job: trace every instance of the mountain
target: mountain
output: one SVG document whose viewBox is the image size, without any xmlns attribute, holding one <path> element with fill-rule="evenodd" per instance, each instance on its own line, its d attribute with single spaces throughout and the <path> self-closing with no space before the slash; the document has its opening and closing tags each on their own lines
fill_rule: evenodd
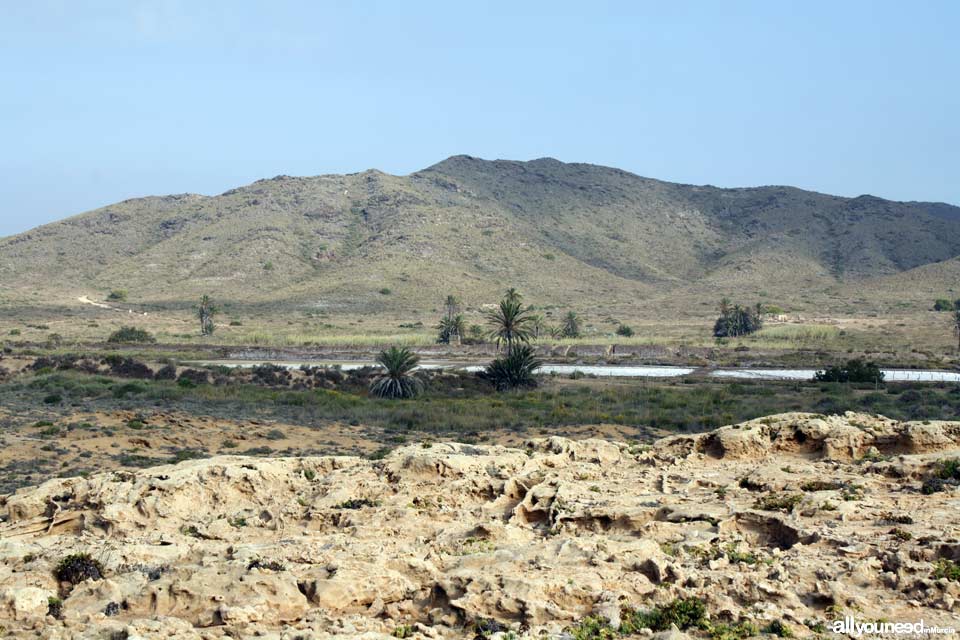
<svg viewBox="0 0 960 640">
<path fill-rule="evenodd" d="M 101 295 L 112 289 L 127 289 L 131 300 L 147 304 L 187 304 L 204 292 L 238 304 L 312 307 L 358 313 L 430 311 L 448 292 L 458 292 L 473 306 L 493 300 L 506 286 L 516 286 L 539 304 L 618 308 L 656 300 L 665 305 L 689 305 L 689 299 L 712 306 L 719 294 L 792 296 L 815 306 L 820 292 L 894 276 L 960 256 L 960 208 L 944 204 L 894 202 L 870 196 L 843 198 L 782 186 L 728 189 L 668 183 L 612 168 L 544 159 L 522 162 L 456 156 L 405 177 L 374 171 L 312 177 L 277 176 L 212 197 L 189 194 L 128 200 L 0 240 L 0 292 L 14 298 Z"/>
</svg>

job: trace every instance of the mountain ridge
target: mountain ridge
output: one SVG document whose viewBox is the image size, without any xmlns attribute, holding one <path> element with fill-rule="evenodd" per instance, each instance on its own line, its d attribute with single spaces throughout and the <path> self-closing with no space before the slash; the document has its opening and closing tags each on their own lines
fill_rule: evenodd
<svg viewBox="0 0 960 640">
<path fill-rule="evenodd" d="M 726 188 L 661 181 L 610 167 L 545 158 L 528 161 L 487 160 L 460 154 L 402 177 L 376 170 L 305 177 L 277 175 L 214 195 L 186 194 L 133 198 L 0 239 L 0 276 L 8 293 L 126 290 L 143 302 L 186 300 L 205 292 L 247 302 L 278 300 L 364 312 L 431 309 L 446 292 L 460 291 L 474 299 L 489 298 L 508 285 L 520 286 L 542 304 L 575 298 L 587 305 L 655 299 L 679 290 L 754 295 L 760 290 L 813 290 L 893 275 L 960 256 L 960 208 L 940 203 L 898 202 L 867 195 L 849 198 L 782 186 Z"/>
</svg>

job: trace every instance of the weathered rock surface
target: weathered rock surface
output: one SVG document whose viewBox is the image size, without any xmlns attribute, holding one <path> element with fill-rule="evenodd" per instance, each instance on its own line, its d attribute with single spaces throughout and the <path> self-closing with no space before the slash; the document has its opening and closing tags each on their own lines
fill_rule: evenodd
<svg viewBox="0 0 960 640">
<path fill-rule="evenodd" d="M 703 598 L 712 622 L 783 620 L 800 636 L 811 634 L 810 626 L 854 612 L 860 618 L 948 625 L 960 618 L 960 582 L 931 577 L 936 561 L 960 559 L 960 492 L 948 483 L 945 491 L 923 496 L 919 486 L 941 459 L 960 456 L 960 423 L 902 423 L 860 414 L 828 417 L 785 413 L 699 435 L 673 436 L 646 448 L 599 440 L 535 439 L 518 448 L 459 444 L 409 445 L 376 462 L 351 457 L 261 458 L 226 456 L 143 470 L 54 480 L 0 499 L 0 624 L 10 636 L 66 639 L 124 638 L 383 638 L 402 627 L 421 637 L 474 637 L 476 625 L 491 621 L 520 635 L 563 637 L 564 630 L 591 614 L 616 621 L 622 607 L 647 609 L 683 596 Z M 60 558 L 86 552 L 104 567 L 104 579 L 59 584 L 53 573 Z M 777 511 L 776 499 L 798 495 L 796 503 Z M 50 602 L 59 596 L 60 618 Z"/>
</svg>

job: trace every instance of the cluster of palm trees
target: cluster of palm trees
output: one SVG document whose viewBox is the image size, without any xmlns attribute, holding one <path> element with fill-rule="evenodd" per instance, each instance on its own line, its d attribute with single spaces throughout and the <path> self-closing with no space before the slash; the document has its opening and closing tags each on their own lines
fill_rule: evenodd
<svg viewBox="0 0 960 640">
<path fill-rule="evenodd" d="M 553 329 L 547 329 L 542 316 L 533 313 L 533 308 L 523 305 L 523 296 L 514 288 L 509 288 L 496 308 L 485 313 L 489 328 L 489 337 L 504 352 L 481 373 L 499 390 L 535 386 L 534 371 L 542 365 L 530 343 L 546 333 L 558 337 L 580 337 L 580 318 L 572 311 L 566 314 L 560 326 Z M 379 397 L 392 398 L 409 398 L 417 394 L 423 386 L 414 373 L 420 359 L 407 348 L 392 347 L 381 352 L 377 360 L 385 371 L 372 382 L 371 392 Z M 466 332 L 465 323 L 459 299 L 451 295 L 446 298 L 444 315 L 438 326 L 440 342 L 460 344 Z"/>
<path fill-rule="evenodd" d="M 486 313 L 487 321 L 493 328 L 488 337 L 500 345 L 506 343 L 508 346 L 515 342 L 527 342 L 547 336 L 554 338 L 578 338 L 581 334 L 581 322 L 579 317 L 574 311 L 569 311 L 558 326 L 548 326 L 543 315 L 535 313 L 533 308 L 523 304 L 523 297 L 516 288 L 509 288 L 495 309 Z M 445 312 L 438 325 L 438 342 L 445 344 L 460 344 L 467 331 L 460 300 L 456 296 L 448 295 L 444 304 Z"/>
</svg>

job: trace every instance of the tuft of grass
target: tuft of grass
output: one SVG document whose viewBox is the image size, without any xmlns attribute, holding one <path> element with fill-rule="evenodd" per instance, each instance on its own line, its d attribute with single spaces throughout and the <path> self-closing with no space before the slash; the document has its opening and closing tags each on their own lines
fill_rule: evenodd
<svg viewBox="0 0 960 640">
<path fill-rule="evenodd" d="M 792 629 L 787 624 L 780 620 L 774 620 L 764 628 L 764 632 L 783 638 L 790 638 L 794 636 Z"/>
<path fill-rule="evenodd" d="M 678 629 L 683 630 L 692 628 L 709 629 L 709 623 L 706 617 L 706 607 L 704 601 L 697 597 L 677 599 L 666 605 L 648 611 L 626 610 L 622 613 L 622 620 L 620 631 L 627 634 L 636 633 L 643 629 L 649 629 L 653 631 L 665 631 L 675 625 Z"/>
<path fill-rule="evenodd" d="M 618 637 L 618 630 L 610 625 L 606 619 L 599 616 L 588 616 L 567 630 L 569 634 L 574 640 L 611 640 Z"/>
<path fill-rule="evenodd" d="M 758 627 L 753 623 L 746 621 L 742 621 L 735 624 L 719 624 L 711 625 L 709 629 L 709 634 L 712 640 L 743 640 L 758 635 L 759 631 Z"/>
<path fill-rule="evenodd" d="M 844 485 L 841 483 L 832 481 L 816 480 L 810 480 L 801 484 L 801 490 L 805 492 L 831 491 L 842 489 Z"/>
<path fill-rule="evenodd" d="M 800 503 L 803 498 L 802 494 L 784 494 L 774 493 L 758 498 L 754 504 L 754 508 L 767 511 L 773 511 L 792 512 L 796 505 Z"/>
<path fill-rule="evenodd" d="M 932 578 L 937 579 L 946 579 L 952 581 L 960 582 L 960 564 L 948 559 L 942 559 L 937 562 L 931 575 Z"/>
</svg>

